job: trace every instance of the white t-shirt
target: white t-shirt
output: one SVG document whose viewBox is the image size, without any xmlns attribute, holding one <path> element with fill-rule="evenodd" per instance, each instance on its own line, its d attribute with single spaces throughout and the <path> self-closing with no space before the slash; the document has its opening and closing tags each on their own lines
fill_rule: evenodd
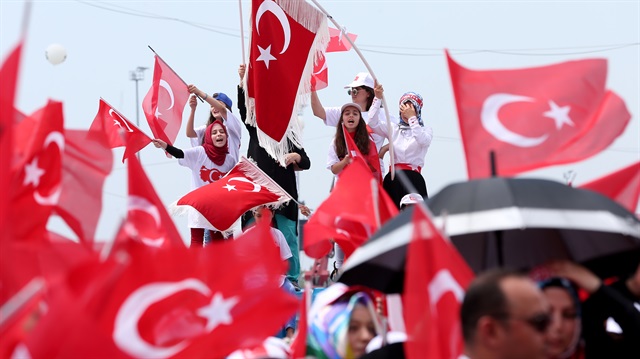
<svg viewBox="0 0 640 359">
<path fill-rule="evenodd" d="M 275 245 L 279 248 L 280 254 L 281 259 L 284 261 L 292 257 L 292 253 L 288 244 L 282 232 L 276 228 L 271 227 L 270 229 Z M 245 230 L 245 234 L 249 232 L 256 227 L 254 225 Z M 282 275 L 280 285 L 282 286 L 287 275 Z"/>
</svg>

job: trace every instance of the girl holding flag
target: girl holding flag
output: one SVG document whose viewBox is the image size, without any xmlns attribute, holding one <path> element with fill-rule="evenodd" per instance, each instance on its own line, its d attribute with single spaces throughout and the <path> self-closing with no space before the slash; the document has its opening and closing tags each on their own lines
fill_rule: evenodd
<svg viewBox="0 0 640 359">
<path fill-rule="evenodd" d="M 212 114 L 214 108 L 222 117 L 227 119 L 224 124 L 220 119 L 216 119 L 206 127 L 201 145 L 183 150 L 168 144 L 164 141 L 159 139 L 154 139 L 153 143 L 157 148 L 161 148 L 176 158 L 181 166 L 190 168 L 192 172 L 192 181 L 194 189 L 215 181 L 223 176 L 237 164 L 239 157 L 239 150 L 241 138 L 241 129 L 240 124 L 236 117 L 227 112 L 225 104 L 221 101 L 211 97 L 194 86 L 190 84 L 189 89 L 191 93 L 197 94 L 212 106 Z M 204 246 L 204 236 L 205 230 L 212 230 L 211 225 L 202 217 L 191 211 L 189 217 L 189 225 L 191 233 L 191 247 L 200 247 Z M 212 233 L 212 239 L 223 239 L 222 233 L 216 231 Z"/>
<path fill-rule="evenodd" d="M 421 110 L 423 103 L 422 97 L 414 92 L 408 92 L 402 95 L 399 102 L 400 110 L 400 122 L 392 127 L 392 133 L 388 133 L 387 125 L 380 120 L 382 97 L 384 91 L 381 84 L 376 84 L 374 89 L 375 93 L 375 98 L 369 112 L 369 127 L 377 134 L 385 137 L 394 145 L 394 162 L 396 170 L 403 171 L 419 194 L 425 198 L 428 198 L 426 183 L 421 173 L 425 157 L 433 137 L 432 127 L 425 127 L 421 117 Z M 409 193 L 397 176 L 392 180 L 389 172 L 385 177 L 383 183 L 384 188 L 399 209 L 403 197 Z"/>
<path fill-rule="evenodd" d="M 349 148 L 349 142 L 353 143 L 365 160 L 372 172 L 375 178 L 380 182 L 382 178 L 379 165 L 379 161 L 375 143 L 370 137 L 367 128 L 366 124 L 362 119 L 362 114 L 360 105 L 353 103 L 348 103 L 342 106 L 340 119 L 336 127 L 336 134 L 328 155 L 327 168 L 331 170 L 333 174 L 338 175 L 351 160 L 355 152 L 355 148 Z M 349 136 L 349 141 L 345 136 Z"/>
</svg>

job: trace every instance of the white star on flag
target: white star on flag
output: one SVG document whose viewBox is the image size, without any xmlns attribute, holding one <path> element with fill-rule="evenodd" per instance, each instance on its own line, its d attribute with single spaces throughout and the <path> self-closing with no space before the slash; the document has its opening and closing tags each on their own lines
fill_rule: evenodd
<svg viewBox="0 0 640 359">
<path fill-rule="evenodd" d="M 570 110 L 570 106 L 564 106 L 560 107 L 552 100 L 549 101 L 550 110 L 544 113 L 544 116 L 551 118 L 555 121 L 556 129 L 559 130 L 563 127 L 563 125 L 575 126 L 573 122 L 568 115 Z"/>
<path fill-rule="evenodd" d="M 271 54 L 270 49 L 271 51 L 271 45 L 269 45 L 266 49 L 262 49 L 259 45 L 258 48 L 260 52 L 260 56 L 255 60 L 258 61 L 263 61 L 268 69 L 269 67 L 269 62 L 272 60 L 278 60 Z"/>
<path fill-rule="evenodd" d="M 233 190 L 236 190 L 235 185 L 226 184 L 226 185 L 222 187 L 226 189 L 229 191 L 229 192 Z"/>
<path fill-rule="evenodd" d="M 210 332 L 221 324 L 230 324 L 233 322 L 233 318 L 230 314 L 230 310 L 238 303 L 238 297 L 233 297 L 226 300 L 220 292 L 216 292 L 210 304 L 197 310 L 197 314 L 202 317 L 207 319 L 206 329 Z"/>
<path fill-rule="evenodd" d="M 45 171 L 43 169 L 39 168 L 37 163 L 38 159 L 36 156 L 30 163 L 25 166 L 25 178 L 23 184 L 25 186 L 31 183 L 34 187 L 38 187 L 40 180 L 41 176 L 44 175 Z"/>
</svg>

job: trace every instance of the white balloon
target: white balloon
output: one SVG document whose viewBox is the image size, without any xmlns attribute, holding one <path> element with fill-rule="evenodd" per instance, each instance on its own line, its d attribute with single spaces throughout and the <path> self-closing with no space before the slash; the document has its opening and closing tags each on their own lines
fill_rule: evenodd
<svg viewBox="0 0 640 359">
<path fill-rule="evenodd" d="M 67 54 L 66 49 L 62 45 L 58 44 L 52 44 L 47 47 L 45 54 L 46 58 L 51 64 L 56 65 L 61 63 L 65 61 Z"/>
</svg>

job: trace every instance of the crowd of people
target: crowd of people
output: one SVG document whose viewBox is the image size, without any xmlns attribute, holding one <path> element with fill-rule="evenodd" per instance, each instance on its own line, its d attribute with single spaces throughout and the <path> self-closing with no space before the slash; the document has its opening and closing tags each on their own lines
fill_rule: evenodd
<svg viewBox="0 0 640 359">
<path fill-rule="evenodd" d="M 469 358 L 640 358 L 640 267 L 628 277 L 607 284 L 583 266 L 567 261 L 545 263 L 546 278 L 535 278 L 534 274 L 498 269 L 479 274 L 467 289 L 460 310 L 460 325 L 464 341 L 464 355 Z M 152 140 L 155 146 L 164 150 L 192 171 L 192 186 L 196 188 L 218 180 L 238 162 L 243 122 L 250 138 L 246 156 L 295 199 L 286 205 L 273 211 L 264 207 L 242 215 L 242 229 L 250 232 L 254 221 L 270 220 L 274 239 L 283 260 L 288 262 L 288 272 L 283 276 L 282 289 L 301 296 L 298 221 L 299 212 L 307 216 L 311 215 L 309 208 L 298 203 L 296 172 L 309 169 L 311 161 L 305 150 L 290 143 L 283 167 L 260 146 L 256 128 L 245 123 L 247 111 L 242 83 L 246 68 L 241 64 L 238 70 L 240 82 L 237 88 L 237 106 L 239 118 L 232 112 L 233 101 L 222 92 L 210 95 L 190 84 L 190 110 L 185 133 L 192 141 L 192 148 L 179 149 L 158 139 Z M 422 117 L 423 98 L 416 92 L 405 92 L 398 101 L 398 117 L 386 118 L 382 105 L 384 88 L 367 73 L 359 73 L 353 82 L 346 86 L 351 101 L 337 107 L 324 107 L 315 91 L 311 93 L 311 107 L 314 115 L 337 130 L 328 152 L 326 167 L 340 182 L 340 174 L 352 160 L 347 138 L 352 140 L 377 180 L 400 210 L 420 204 L 428 198 L 427 184 L 421 172 L 425 165 L 425 158 L 433 137 L 433 131 Z M 319 358 L 404 357 L 402 341 L 407 339 L 403 333 L 395 336 L 400 342 L 380 348 L 380 342 L 389 343 L 394 336 L 385 326 L 379 303 L 385 296 L 367 288 L 352 288 L 336 283 L 319 293 L 308 313 L 306 332 L 306 355 Z M 225 240 L 222 234 L 194 216 L 189 219 L 192 247 L 201 247 L 210 241 Z M 393 147 L 394 170 L 404 172 L 413 188 L 411 192 L 397 177 L 392 179 L 384 160 L 390 142 Z M 195 128 L 196 95 L 211 105 L 210 116 L 204 125 Z M 295 316 L 283 326 L 277 337 L 290 340 L 298 328 Z M 336 245 L 336 264 L 341 266 L 344 255 Z M 618 332 L 610 332 L 612 319 L 619 327 Z"/>
</svg>

